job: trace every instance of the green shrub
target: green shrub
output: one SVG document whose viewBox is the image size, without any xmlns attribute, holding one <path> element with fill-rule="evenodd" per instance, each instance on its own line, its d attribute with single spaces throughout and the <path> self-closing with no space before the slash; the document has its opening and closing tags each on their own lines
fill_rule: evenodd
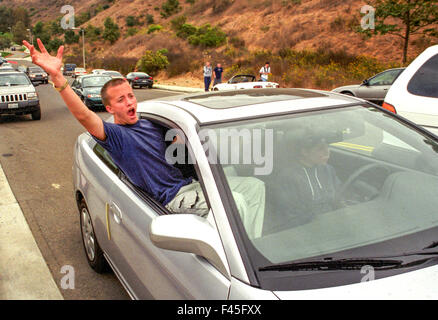
<svg viewBox="0 0 438 320">
<path fill-rule="evenodd" d="M 212 27 L 208 24 L 198 28 L 195 34 L 188 37 L 189 43 L 193 45 L 197 45 L 208 48 L 212 48 L 217 47 L 225 43 L 226 39 L 226 34 L 221 30 L 217 27 Z"/>
<path fill-rule="evenodd" d="M 161 10 L 161 12 L 160 13 L 163 18 L 167 18 L 174 14 L 179 13 L 177 12 L 181 11 L 181 7 L 178 0 L 168 0 L 162 5 Z"/>
<path fill-rule="evenodd" d="M 182 25 L 176 34 L 177 36 L 181 38 L 186 39 L 190 36 L 195 35 L 198 29 L 194 26 L 186 23 Z"/>
<path fill-rule="evenodd" d="M 147 14 L 146 17 L 146 22 L 148 25 L 153 24 L 154 24 L 154 20 L 153 15 L 149 14 Z"/>
<path fill-rule="evenodd" d="M 138 29 L 134 27 L 130 27 L 132 28 L 128 28 L 126 34 L 128 37 L 131 36 L 132 36 L 138 33 Z"/>
<path fill-rule="evenodd" d="M 149 26 L 147 33 L 149 34 L 154 32 L 159 31 L 163 28 L 161 25 L 157 25 L 153 24 Z"/>
<path fill-rule="evenodd" d="M 216 14 L 222 13 L 224 11 L 234 2 L 231 0 L 214 0 L 213 3 L 213 13 Z"/>
<path fill-rule="evenodd" d="M 161 70 L 166 69 L 169 63 L 167 56 L 163 54 L 163 50 L 159 50 L 155 52 L 150 50 L 146 50 L 144 55 L 139 59 L 136 65 L 138 71 L 142 71 L 154 76 Z"/>
<path fill-rule="evenodd" d="M 138 21 L 136 17 L 132 16 L 127 16 L 125 19 L 126 25 L 129 27 L 133 27 L 138 24 Z"/>
<path fill-rule="evenodd" d="M 182 15 L 180 16 L 175 18 L 171 20 L 171 25 L 173 30 L 175 31 L 179 31 L 186 22 L 187 19 L 186 16 Z"/>
</svg>

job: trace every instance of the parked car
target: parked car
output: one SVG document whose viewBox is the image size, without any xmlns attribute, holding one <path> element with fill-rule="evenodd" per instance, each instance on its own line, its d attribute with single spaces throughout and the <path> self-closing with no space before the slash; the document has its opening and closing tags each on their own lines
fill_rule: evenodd
<svg viewBox="0 0 438 320">
<path fill-rule="evenodd" d="M 3 63 L 7 63 L 7 61 L 4 57 L 0 56 L 0 67 Z"/>
<path fill-rule="evenodd" d="M 73 75 L 74 71 L 77 66 L 76 64 L 66 63 L 63 67 L 63 75 L 65 75 L 69 76 Z"/>
<path fill-rule="evenodd" d="M 144 87 L 152 88 L 153 86 L 153 78 L 146 73 L 140 72 L 131 72 L 126 75 L 126 78 L 132 87 L 132 88 L 137 87 L 141 88 Z"/>
<path fill-rule="evenodd" d="M 40 83 L 47 84 L 48 82 L 48 74 L 41 68 L 37 66 L 26 67 L 26 73 L 33 84 Z"/>
<path fill-rule="evenodd" d="M 394 83 L 388 92 L 384 102 L 383 107 L 404 117 L 422 126 L 438 135 L 438 112 L 437 108 L 438 104 L 438 44 L 428 48 L 415 59 L 406 69 Z"/>
<path fill-rule="evenodd" d="M 102 147 L 87 132 L 79 135 L 74 150 L 73 181 L 86 259 L 95 271 L 102 272 L 108 262 L 132 298 L 181 299 L 423 299 L 437 298 L 438 272 L 437 246 L 438 214 L 438 139 L 428 131 L 392 113 L 366 101 L 331 92 L 299 89 L 253 89 L 188 95 L 138 103 L 137 114 L 163 128 L 163 139 L 172 147 L 166 157 L 186 176 L 199 181 L 210 210 L 206 217 L 189 214 L 173 214 L 149 195 L 132 184 Z M 266 192 L 259 204 L 265 203 L 265 214 L 243 220 L 228 183 L 235 175 L 264 182 Z M 329 186 L 326 174 L 293 161 L 304 154 L 298 146 L 321 146 L 322 153 L 316 152 L 313 159 L 326 161 L 329 165 L 319 164 L 334 174 L 332 189 L 338 193 L 326 193 Z M 256 219 L 263 227 L 258 235 L 251 235 L 246 226 Z M 185 145 L 175 147 L 172 141 L 176 133 L 185 139 Z M 388 144 L 383 142 L 385 134 L 404 144 Z M 324 196 L 334 201 L 322 202 Z M 295 181 L 293 172 L 300 175 Z M 254 208 L 245 213 L 255 213 Z"/>
<path fill-rule="evenodd" d="M 102 75 L 106 75 L 111 77 L 112 78 L 125 78 L 120 72 L 116 71 L 107 70 L 103 72 L 102 71 Z"/>
<path fill-rule="evenodd" d="M 344 94 L 353 96 L 367 100 L 377 104 L 382 105 L 382 104 L 389 89 L 396 79 L 398 78 L 405 68 L 396 68 L 392 69 L 389 69 L 375 75 L 370 78 L 363 81 L 362 84 L 355 85 L 351 85 L 339 87 L 332 90 L 334 92 L 338 92 Z"/>
<path fill-rule="evenodd" d="M 232 90 L 241 89 L 264 88 L 279 88 L 279 84 L 274 82 L 270 82 L 258 81 L 254 75 L 241 74 L 233 76 L 227 83 L 217 84 L 211 88 L 213 91 Z"/>
<path fill-rule="evenodd" d="M 85 105 L 91 109 L 104 109 L 100 92 L 104 84 L 110 80 L 111 80 L 111 77 L 103 75 L 84 75 L 76 78 L 73 82 L 71 86 L 73 90 L 81 99 L 85 104 Z"/>
<path fill-rule="evenodd" d="M 91 73 L 92 74 L 101 74 L 107 70 L 103 69 L 93 69 Z"/>
<path fill-rule="evenodd" d="M 12 66 L 11 64 L 7 63 L 2 63 L 4 64 L 0 65 L 0 72 L 11 71 L 16 71 Z"/>
<path fill-rule="evenodd" d="M 38 94 L 26 74 L 18 71 L 5 71 L 0 73 L 0 115 L 21 115 L 30 114 L 33 120 L 41 120 L 41 112 Z"/>
<path fill-rule="evenodd" d="M 72 76 L 74 78 L 78 77 L 79 76 L 86 75 L 87 73 L 87 71 L 83 68 L 77 68 L 79 67 L 75 68 L 73 73 Z"/>
</svg>

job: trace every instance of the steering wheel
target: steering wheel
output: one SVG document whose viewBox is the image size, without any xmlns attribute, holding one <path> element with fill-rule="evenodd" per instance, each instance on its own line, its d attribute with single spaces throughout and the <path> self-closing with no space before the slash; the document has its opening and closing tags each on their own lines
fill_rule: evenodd
<svg viewBox="0 0 438 320">
<path fill-rule="evenodd" d="M 382 164 L 378 163 L 370 163 L 370 164 L 363 166 L 358 169 L 352 174 L 350 176 L 341 186 L 338 191 L 337 196 L 337 200 L 339 201 L 342 195 L 346 194 L 345 193 L 348 189 L 358 178 L 360 176 L 367 171 L 368 171 L 375 168 L 382 168 L 389 173 L 390 169 L 386 166 Z"/>
</svg>

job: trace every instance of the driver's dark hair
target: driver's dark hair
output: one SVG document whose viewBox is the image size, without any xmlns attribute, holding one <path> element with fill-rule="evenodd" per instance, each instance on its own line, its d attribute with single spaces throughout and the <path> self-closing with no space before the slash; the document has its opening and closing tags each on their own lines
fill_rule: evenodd
<svg viewBox="0 0 438 320">
<path fill-rule="evenodd" d="M 109 99 L 110 101 L 110 97 L 109 97 L 107 92 L 109 88 L 117 86 L 127 82 L 127 80 L 123 78 L 115 78 L 105 83 L 101 90 L 101 96 L 104 107 L 110 104 Z"/>
</svg>

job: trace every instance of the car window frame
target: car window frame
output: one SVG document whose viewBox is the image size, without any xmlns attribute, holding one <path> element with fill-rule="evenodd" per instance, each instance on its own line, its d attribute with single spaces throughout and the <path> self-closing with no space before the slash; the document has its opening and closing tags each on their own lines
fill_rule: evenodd
<svg viewBox="0 0 438 320">
<path fill-rule="evenodd" d="M 123 171 L 115 164 L 107 150 L 97 143 L 92 148 L 94 153 L 103 163 L 107 167 L 116 175 L 118 179 L 125 184 L 148 204 L 152 206 L 157 214 L 162 215 L 174 214 L 150 195 L 132 183 Z M 171 120 L 151 114 L 141 113 L 139 118 L 148 120 L 158 124 L 165 128 L 172 129 L 176 129 L 184 133 L 184 140 L 189 153 L 194 157 L 196 157 L 193 152 L 188 138 L 185 132 L 173 122 Z M 197 164 L 196 159 L 193 165 L 197 175 L 198 181 L 199 182 L 207 204 L 209 212 L 212 210 L 211 207 L 210 202 L 201 173 Z"/>
<path fill-rule="evenodd" d="M 212 208 L 208 193 L 207 192 L 197 160 L 189 139 L 185 131 L 179 127 L 176 123 L 169 119 L 155 114 L 151 114 L 146 112 L 139 113 L 139 118 L 151 121 L 158 124 L 163 127 L 170 129 L 174 129 L 178 130 L 184 134 L 183 138 L 188 151 L 191 156 L 195 158 L 194 161 L 193 166 L 195 170 L 199 183 L 209 210 L 209 212 L 212 211 Z"/>
</svg>

